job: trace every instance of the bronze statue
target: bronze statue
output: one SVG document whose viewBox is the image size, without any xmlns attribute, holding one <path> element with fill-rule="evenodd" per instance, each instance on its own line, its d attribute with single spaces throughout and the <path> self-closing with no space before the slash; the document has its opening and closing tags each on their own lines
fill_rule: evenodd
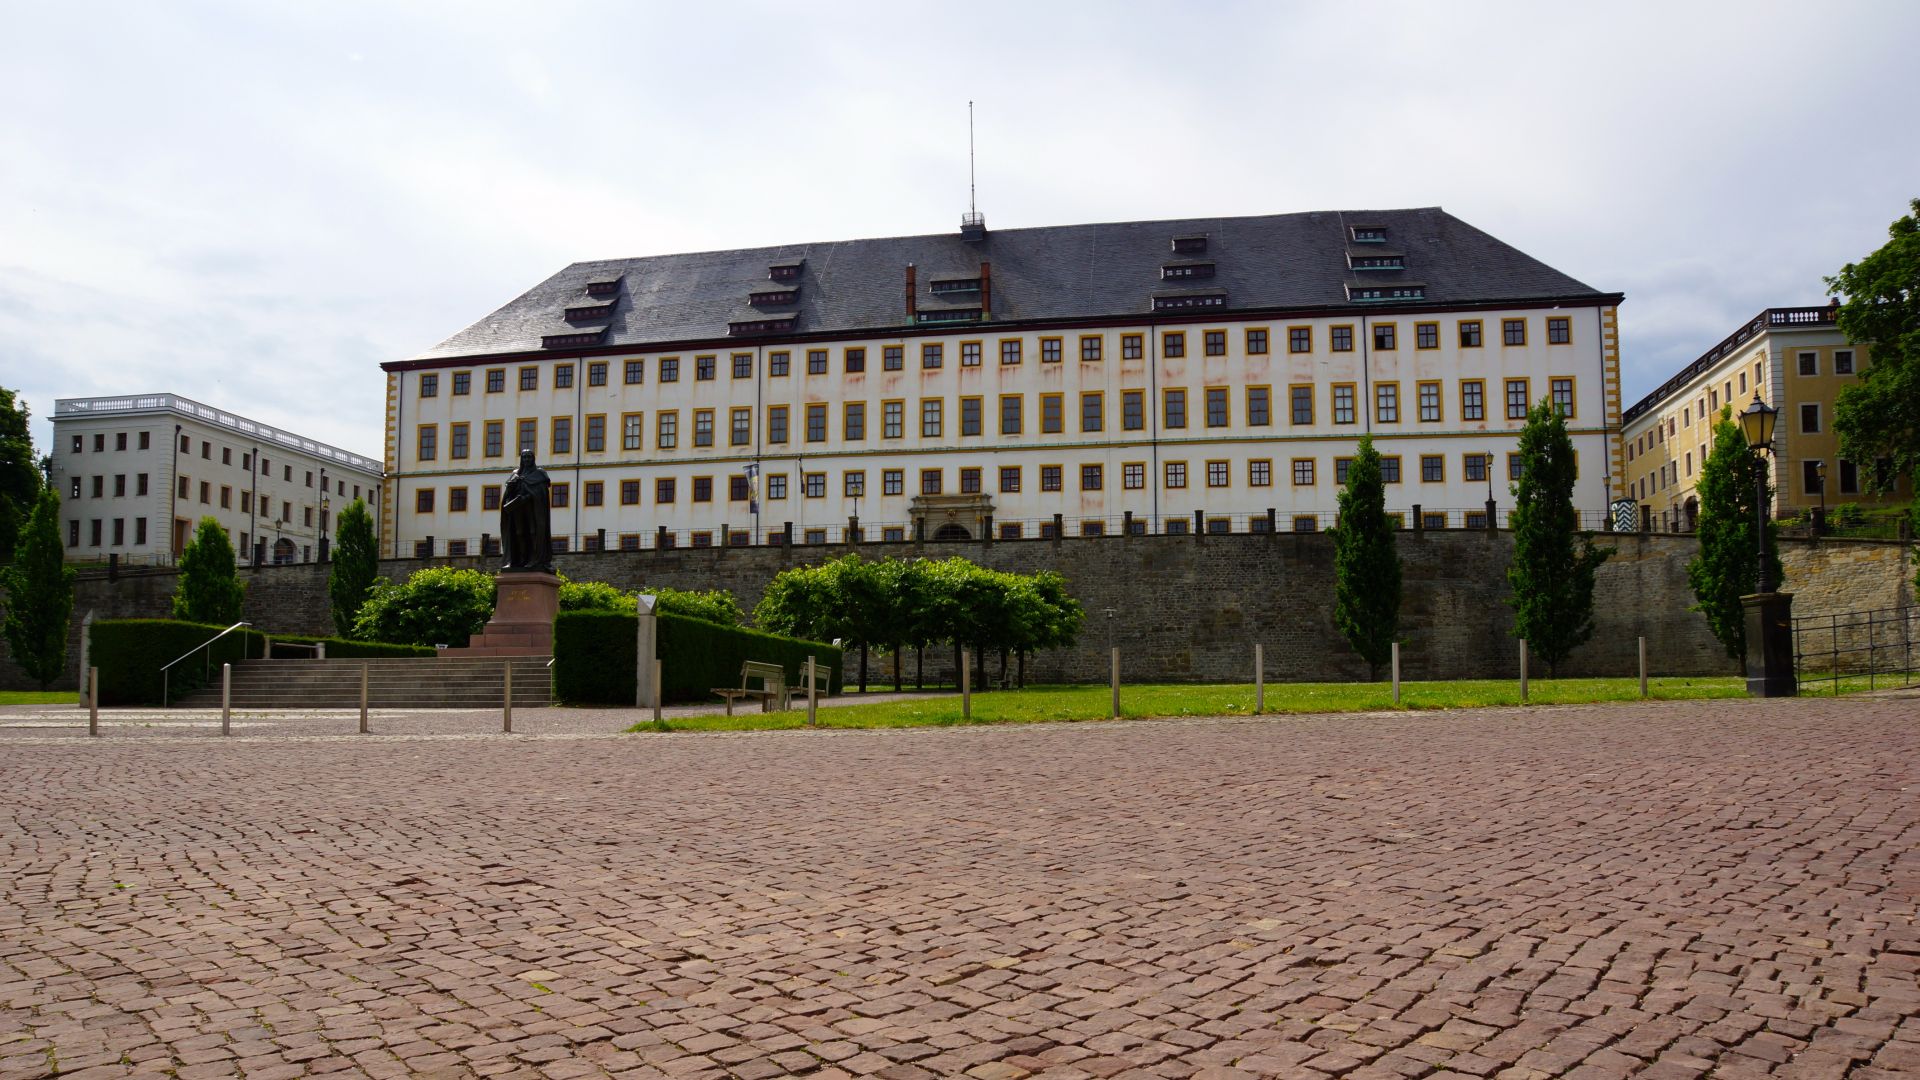
<svg viewBox="0 0 1920 1080">
<path fill-rule="evenodd" d="M 501 504 L 501 530 L 504 561 L 502 570 L 552 573 L 552 556 L 549 478 L 535 463 L 533 450 L 522 450 L 519 466 L 507 479 Z"/>
</svg>

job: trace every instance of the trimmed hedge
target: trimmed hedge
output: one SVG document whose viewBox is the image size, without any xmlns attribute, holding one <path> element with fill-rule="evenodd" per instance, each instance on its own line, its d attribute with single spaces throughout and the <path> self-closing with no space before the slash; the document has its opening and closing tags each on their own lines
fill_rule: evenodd
<svg viewBox="0 0 1920 1080">
<path fill-rule="evenodd" d="M 271 638 L 275 646 L 283 642 L 291 644 L 310 645 L 324 642 L 328 659 L 365 658 L 406 658 L 435 656 L 438 651 L 434 647 L 361 641 L 335 637 L 317 637 L 300 635 L 272 634 Z M 284 654 L 289 657 L 304 657 L 313 655 L 311 650 L 302 649 Z"/>
<path fill-rule="evenodd" d="M 827 671 L 821 692 L 828 693 L 842 684 L 843 650 L 829 644 L 799 640 L 662 612 L 657 617 L 664 702 L 713 701 L 712 688 L 739 685 L 741 665 L 748 660 L 780 664 L 786 670 L 789 687 L 798 687 L 805 658 L 811 654 Z M 558 613 L 555 625 L 554 691 L 557 699 L 567 704 L 633 706 L 635 688 L 637 615 L 587 610 Z"/>
<path fill-rule="evenodd" d="M 101 703 L 106 706 L 161 705 L 163 694 L 162 667 L 204 643 L 226 627 L 173 620 L 141 619 L 100 621 L 92 624 L 90 662 L 100 670 Z M 209 682 L 209 661 L 202 658 L 210 654 L 211 677 L 217 679 L 220 664 L 264 656 L 265 635 L 250 629 L 238 629 L 213 644 L 204 654 L 174 666 L 165 681 L 166 695 L 173 701 Z"/>
</svg>

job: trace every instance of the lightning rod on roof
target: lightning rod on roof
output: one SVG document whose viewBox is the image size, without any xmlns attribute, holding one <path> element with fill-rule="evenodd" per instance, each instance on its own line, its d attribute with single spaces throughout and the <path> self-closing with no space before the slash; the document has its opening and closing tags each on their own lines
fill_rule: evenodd
<svg viewBox="0 0 1920 1080">
<path fill-rule="evenodd" d="M 969 99 L 968 106 L 969 167 L 969 209 L 962 219 L 961 230 L 963 239 L 974 242 L 985 238 L 984 216 L 977 211 L 977 193 L 975 173 L 974 126 L 974 103 Z"/>
</svg>

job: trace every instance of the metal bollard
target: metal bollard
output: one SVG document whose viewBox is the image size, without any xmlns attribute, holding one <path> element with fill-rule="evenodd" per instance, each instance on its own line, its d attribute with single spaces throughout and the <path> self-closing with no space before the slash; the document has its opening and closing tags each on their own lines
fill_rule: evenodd
<svg viewBox="0 0 1920 1080">
<path fill-rule="evenodd" d="M 222 706 L 221 723 L 223 736 L 231 736 L 230 692 L 231 672 L 232 668 L 231 663 L 222 663 Z"/>
<path fill-rule="evenodd" d="M 1528 651 L 1526 639 L 1519 639 L 1519 647 L 1520 699 L 1522 703 L 1528 702 Z"/>
<path fill-rule="evenodd" d="M 512 660 L 507 660 L 504 665 L 503 722 L 503 733 L 512 734 L 512 691 L 513 679 Z"/>
<path fill-rule="evenodd" d="M 1120 649 L 1115 645 L 1111 649 L 1110 662 L 1111 718 L 1117 720 L 1121 718 L 1120 695 Z"/>
<path fill-rule="evenodd" d="M 1256 642 L 1254 647 L 1255 679 L 1255 695 L 1254 714 L 1259 716 L 1264 710 L 1264 668 L 1263 645 Z"/>
<path fill-rule="evenodd" d="M 661 681 L 662 675 L 662 662 L 656 659 L 652 662 L 653 678 L 651 701 L 653 722 L 657 725 L 662 724 L 662 708 L 663 686 Z"/>
<path fill-rule="evenodd" d="M 968 652 L 963 649 L 960 654 L 961 666 L 960 679 L 963 702 L 963 722 L 970 722 L 971 716 L 971 695 L 970 680 L 971 658 Z"/>
<path fill-rule="evenodd" d="M 89 690 L 88 694 L 89 710 L 89 737 L 98 737 L 99 685 L 99 669 L 95 666 L 88 669 L 88 678 Z"/>
<path fill-rule="evenodd" d="M 1401 702 L 1401 685 L 1400 646 L 1399 642 L 1392 642 L 1391 647 L 1391 663 L 1392 697 L 1395 707 L 1399 706 Z"/>
<path fill-rule="evenodd" d="M 817 725 L 816 711 L 817 707 L 817 689 L 818 677 L 815 656 L 809 655 L 806 661 L 807 727 L 812 728 Z"/>
<path fill-rule="evenodd" d="M 363 734 L 369 733 L 369 665 L 364 662 L 361 667 L 359 713 L 358 733 Z"/>
<path fill-rule="evenodd" d="M 1643 700 L 1649 697 L 1647 655 L 1647 644 L 1645 636 L 1639 636 L 1638 641 L 1639 685 L 1639 695 Z"/>
</svg>

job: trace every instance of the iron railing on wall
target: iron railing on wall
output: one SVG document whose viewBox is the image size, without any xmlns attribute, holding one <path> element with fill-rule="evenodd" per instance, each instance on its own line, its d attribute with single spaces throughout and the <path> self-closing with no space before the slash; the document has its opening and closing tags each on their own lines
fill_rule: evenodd
<svg viewBox="0 0 1920 1080">
<path fill-rule="evenodd" d="M 1844 693 L 1920 684 L 1920 606 L 1905 606 L 1796 617 L 1792 620 L 1796 677 L 1803 693 Z"/>
</svg>

